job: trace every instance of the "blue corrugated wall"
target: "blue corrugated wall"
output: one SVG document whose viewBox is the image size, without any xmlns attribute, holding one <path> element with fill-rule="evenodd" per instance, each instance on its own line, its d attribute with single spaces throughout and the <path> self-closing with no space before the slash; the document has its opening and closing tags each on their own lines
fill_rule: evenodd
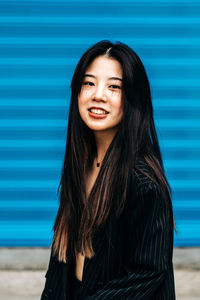
<svg viewBox="0 0 200 300">
<path fill-rule="evenodd" d="M 66 139 L 67 121 L 70 93 L 69 87 L 72 74 L 78 60 L 85 50 L 94 43 L 102 39 L 119 40 L 128 44 L 139 54 L 145 66 L 150 79 L 156 123 L 167 176 L 173 191 L 173 204 L 178 234 L 175 238 L 175 246 L 200 246 L 200 240 L 200 1 L 159 0 L 155 1 L 132 0 L 116 1 L 77 1 L 37 1 L 9 1 L 0 1 L 0 246 L 49 246 L 52 238 L 52 227 L 58 206 L 57 190 L 60 178 Z"/>
</svg>

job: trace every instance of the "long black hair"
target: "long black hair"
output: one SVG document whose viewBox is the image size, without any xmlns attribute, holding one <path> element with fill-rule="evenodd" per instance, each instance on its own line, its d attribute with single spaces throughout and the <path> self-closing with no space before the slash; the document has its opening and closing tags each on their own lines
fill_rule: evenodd
<svg viewBox="0 0 200 300">
<path fill-rule="evenodd" d="M 122 213 L 125 203 L 130 171 L 136 169 L 138 159 L 144 161 L 152 169 L 152 176 L 145 174 L 159 185 L 163 193 L 167 196 L 170 202 L 170 188 L 164 172 L 163 164 L 153 117 L 153 112 L 149 82 L 143 65 L 137 54 L 129 47 L 121 42 L 113 43 L 109 41 L 101 41 L 96 44 L 86 51 L 79 61 L 74 73 L 71 84 L 71 99 L 68 126 L 66 149 L 60 184 L 60 204 L 54 226 L 53 251 L 57 254 L 60 261 L 66 261 L 67 256 L 66 253 L 69 245 L 74 253 L 84 253 L 91 258 L 94 254 L 92 243 L 92 238 L 95 232 L 107 219 L 112 206 L 115 204 L 118 218 Z M 101 168 L 88 198 L 86 196 L 85 178 L 88 171 L 92 166 L 97 150 L 93 131 L 83 122 L 80 116 L 78 108 L 78 97 L 81 90 L 84 74 L 91 63 L 97 56 L 105 56 L 116 60 L 121 64 L 123 75 L 122 81 L 123 99 L 123 118 L 120 124 L 117 132 L 107 150 Z M 88 247 L 90 254 L 86 253 Z"/>
</svg>

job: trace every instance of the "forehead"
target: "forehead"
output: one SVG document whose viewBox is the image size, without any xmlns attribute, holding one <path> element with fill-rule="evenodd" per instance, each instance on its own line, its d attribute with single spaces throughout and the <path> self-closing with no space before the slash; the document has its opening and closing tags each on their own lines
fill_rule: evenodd
<svg viewBox="0 0 200 300">
<path fill-rule="evenodd" d="M 121 65 L 116 59 L 107 57 L 105 56 L 97 56 L 88 67 L 86 70 L 86 73 L 90 73 L 95 76 L 98 77 L 106 76 L 107 77 L 118 77 L 122 78 L 122 69 Z"/>
</svg>

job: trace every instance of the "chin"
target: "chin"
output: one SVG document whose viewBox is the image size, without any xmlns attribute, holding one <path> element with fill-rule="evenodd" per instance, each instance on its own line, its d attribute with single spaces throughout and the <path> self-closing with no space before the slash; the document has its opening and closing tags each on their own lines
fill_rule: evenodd
<svg viewBox="0 0 200 300">
<path fill-rule="evenodd" d="M 88 128 L 89 128 L 94 131 L 105 131 L 109 129 L 107 128 L 103 128 L 105 127 L 100 128 L 102 127 L 92 126 L 88 126 L 87 124 Z"/>
</svg>

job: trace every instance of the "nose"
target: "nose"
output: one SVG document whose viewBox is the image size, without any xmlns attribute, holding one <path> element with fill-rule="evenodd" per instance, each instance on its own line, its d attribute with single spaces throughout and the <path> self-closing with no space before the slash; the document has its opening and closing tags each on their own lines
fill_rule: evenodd
<svg viewBox="0 0 200 300">
<path fill-rule="evenodd" d="M 105 89 L 103 85 L 97 85 L 94 92 L 93 96 L 93 100 L 100 101 L 106 101 L 106 98 Z"/>
</svg>

